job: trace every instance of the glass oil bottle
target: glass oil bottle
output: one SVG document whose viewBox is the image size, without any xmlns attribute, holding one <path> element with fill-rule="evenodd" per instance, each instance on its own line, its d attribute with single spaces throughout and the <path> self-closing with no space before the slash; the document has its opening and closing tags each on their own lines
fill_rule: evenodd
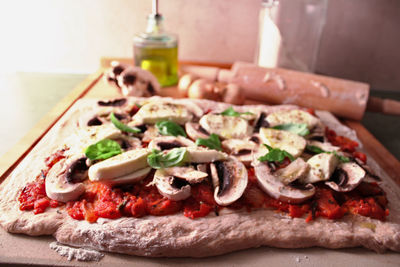
<svg viewBox="0 0 400 267">
<path fill-rule="evenodd" d="M 137 34 L 134 38 L 134 61 L 135 65 L 152 72 L 157 78 L 161 86 L 164 87 L 175 85 L 178 81 L 178 39 L 176 35 L 165 32 L 163 26 L 163 16 L 158 11 L 158 0 L 153 0 L 153 8 L 152 12 L 148 17 L 147 28 L 145 32 Z"/>
</svg>

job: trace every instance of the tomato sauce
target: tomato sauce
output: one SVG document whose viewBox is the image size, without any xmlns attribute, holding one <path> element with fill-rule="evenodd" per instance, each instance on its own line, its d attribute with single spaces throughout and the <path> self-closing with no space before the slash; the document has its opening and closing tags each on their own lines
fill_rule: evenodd
<svg viewBox="0 0 400 267">
<path fill-rule="evenodd" d="M 153 171 L 146 179 L 139 183 L 112 188 L 111 186 L 97 182 L 86 181 L 86 191 L 78 200 L 68 202 L 65 207 L 68 214 L 76 220 L 86 220 L 90 222 L 95 222 L 100 218 L 116 219 L 123 216 L 140 218 L 147 215 L 162 216 L 182 212 L 184 216 L 193 219 L 204 217 L 213 212 L 217 215 L 220 210 L 224 208 L 216 203 L 214 199 L 214 191 L 211 183 L 207 181 L 191 186 L 192 195 L 188 199 L 180 201 L 173 201 L 161 195 L 152 183 Z M 313 198 L 301 204 L 291 204 L 272 198 L 259 188 L 253 167 L 248 169 L 248 185 L 242 197 L 228 207 L 234 209 L 245 209 L 249 212 L 255 209 L 266 208 L 271 208 L 278 212 L 286 213 L 293 218 L 305 217 L 307 223 L 318 217 L 323 217 L 329 219 L 339 219 L 348 214 L 356 214 L 384 221 L 388 214 L 386 195 L 377 183 L 369 183 L 363 182 L 353 191 L 346 193 L 336 192 L 323 185 L 316 184 L 316 193 Z M 46 167 L 37 177 L 35 181 L 27 184 L 22 190 L 18 198 L 21 210 L 33 210 L 34 214 L 43 213 L 49 207 L 55 208 L 64 204 L 46 197 L 45 179 L 49 169 L 60 160 L 64 158 L 64 150 L 60 150 L 45 159 Z M 343 151 L 352 151 L 359 144 L 348 139 L 337 136 L 334 131 L 327 129 L 329 140 L 335 145 L 339 145 Z M 353 151 L 353 156 L 358 158 L 362 161 L 366 162 L 365 154 Z M 282 165 L 290 164 L 290 160 L 285 160 Z"/>
</svg>

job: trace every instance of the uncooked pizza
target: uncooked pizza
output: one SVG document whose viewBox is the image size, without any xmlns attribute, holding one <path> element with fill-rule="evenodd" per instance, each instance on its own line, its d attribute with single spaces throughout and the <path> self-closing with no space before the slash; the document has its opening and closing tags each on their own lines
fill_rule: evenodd
<svg viewBox="0 0 400 267">
<path fill-rule="evenodd" d="M 384 178 L 366 155 L 359 150 L 360 145 L 353 132 L 338 121 L 328 112 L 315 111 L 291 105 L 269 106 L 259 105 L 235 106 L 207 100 L 195 100 L 154 97 L 148 98 L 129 97 L 109 100 L 88 99 L 78 100 L 1 185 L 0 223 L 8 232 L 32 235 L 53 235 L 58 242 L 75 247 L 153 257 L 205 257 L 253 247 L 266 246 L 285 248 L 301 248 L 315 246 L 337 248 L 361 246 L 379 252 L 387 250 L 400 251 L 400 228 L 399 189 L 391 180 Z"/>
</svg>

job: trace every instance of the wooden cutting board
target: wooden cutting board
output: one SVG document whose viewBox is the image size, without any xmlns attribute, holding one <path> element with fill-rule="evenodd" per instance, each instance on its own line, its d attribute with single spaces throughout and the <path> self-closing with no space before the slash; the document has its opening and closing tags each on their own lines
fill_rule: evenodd
<svg viewBox="0 0 400 267">
<path fill-rule="evenodd" d="M 400 262 L 400 254 L 390 252 L 383 255 L 376 254 L 360 248 L 336 250 L 328 250 L 319 248 L 289 250 L 263 247 L 262 248 L 252 249 L 236 252 L 225 255 L 203 259 L 155 259 L 113 254 L 109 254 L 95 266 L 106 266 L 127 264 L 141 266 L 172 265 L 189 263 L 194 266 L 202 266 L 206 264 L 210 266 L 230 265 L 263 266 L 267 264 L 273 266 L 320 266 L 324 265 L 341 266 L 350 264 L 363 267 L 376 265 L 395 266 Z M 103 81 L 103 72 L 115 58 L 102 58 L 99 70 L 91 75 L 62 100 L 14 147 L 0 159 L 0 183 L 9 176 L 12 171 L 50 129 L 79 98 L 97 98 L 116 97 L 120 96 L 115 88 Z M 49 249 L 48 245 L 53 239 L 49 237 L 32 237 L 9 234 L 0 228 L 0 263 L 10 263 L 71 266 L 82 265 L 93 265 L 94 263 L 69 262 Z M 400 176 L 398 172 L 400 168 L 400 162 L 370 133 L 358 122 L 347 120 L 343 122 L 356 131 L 359 138 L 362 142 L 366 151 L 395 182 L 400 186 Z M 214 66 L 221 68 L 229 68 L 231 64 L 221 64 L 186 62 L 180 64 L 192 64 Z M 163 89 L 162 95 L 178 97 L 176 88 L 172 87 Z M 129 59 L 117 59 L 123 62 L 131 63 Z"/>
</svg>

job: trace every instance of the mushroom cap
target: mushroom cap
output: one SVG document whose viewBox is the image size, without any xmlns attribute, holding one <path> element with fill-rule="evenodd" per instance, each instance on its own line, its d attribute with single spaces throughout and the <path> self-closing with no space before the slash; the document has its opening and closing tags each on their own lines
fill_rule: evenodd
<svg viewBox="0 0 400 267">
<path fill-rule="evenodd" d="M 134 67 L 130 66 L 123 71 L 117 78 L 118 84 L 122 91 L 123 95 L 128 96 L 150 96 L 158 94 L 160 90 L 160 85 L 158 82 L 156 77 L 150 72 L 139 67 Z"/>
<path fill-rule="evenodd" d="M 158 169 L 154 175 L 153 183 L 157 188 L 160 194 L 172 200 L 176 201 L 183 200 L 191 196 L 191 189 L 190 185 L 186 183 L 182 183 L 182 179 L 176 178 L 166 173 L 164 169 Z"/>
<path fill-rule="evenodd" d="M 149 143 L 148 148 L 148 149 L 167 150 L 177 147 L 188 147 L 192 146 L 194 147 L 196 146 L 194 142 L 187 138 L 180 136 L 161 136 L 155 138 Z"/>
<path fill-rule="evenodd" d="M 262 190 L 272 197 L 279 200 L 293 204 L 301 203 L 310 198 L 315 194 L 315 188 L 312 184 L 308 184 L 302 187 L 292 186 L 294 185 L 288 184 L 286 185 L 279 176 L 272 174 L 269 166 L 265 163 L 257 161 L 255 161 L 251 164 L 253 164 L 257 180 L 258 183 Z"/>
<path fill-rule="evenodd" d="M 188 167 L 175 167 L 165 168 L 164 170 L 166 174 L 175 177 L 186 180 L 189 184 L 199 183 L 205 180 L 208 176 L 207 170 L 203 171 L 195 170 L 195 168 L 191 166 Z"/>
<path fill-rule="evenodd" d="M 209 134 L 203 129 L 201 127 L 198 123 L 187 122 L 185 125 L 185 129 L 188 136 L 193 140 L 195 140 L 199 138 L 203 138 L 204 139 L 209 137 Z"/>
<path fill-rule="evenodd" d="M 357 187 L 366 176 L 366 171 L 360 166 L 354 162 L 348 162 L 346 163 L 342 163 L 337 167 L 332 176 L 330 181 L 324 183 L 334 190 L 340 192 L 348 192 L 352 190 Z"/>
<path fill-rule="evenodd" d="M 224 149 L 229 151 L 230 155 L 243 163 L 247 166 L 250 166 L 251 163 L 253 158 L 253 152 L 258 149 L 259 145 L 249 139 L 228 139 L 221 142 L 222 146 Z"/>
<path fill-rule="evenodd" d="M 74 200 L 78 198 L 85 191 L 85 187 L 82 182 L 76 183 L 71 182 L 73 181 L 68 181 L 67 176 L 69 172 L 70 167 L 73 163 L 73 161 L 69 162 L 68 163 L 66 159 L 62 159 L 53 166 L 49 171 L 46 177 L 45 186 L 46 184 L 46 195 L 50 198 L 62 202 L 66 202 Z"/>
<path fill-rule="evenodd" d="M 247 186 L 248 182 L 248 175 L 247 170 L 244 164 L 237 160 L 229 160 L 229 161 L 210 163 L 211 173 L 214 189 L 214 198 L 217 204 L 223 206 L 227 206 L 231 204 L 240 198 L 243 194 Z"/>
</svg>

